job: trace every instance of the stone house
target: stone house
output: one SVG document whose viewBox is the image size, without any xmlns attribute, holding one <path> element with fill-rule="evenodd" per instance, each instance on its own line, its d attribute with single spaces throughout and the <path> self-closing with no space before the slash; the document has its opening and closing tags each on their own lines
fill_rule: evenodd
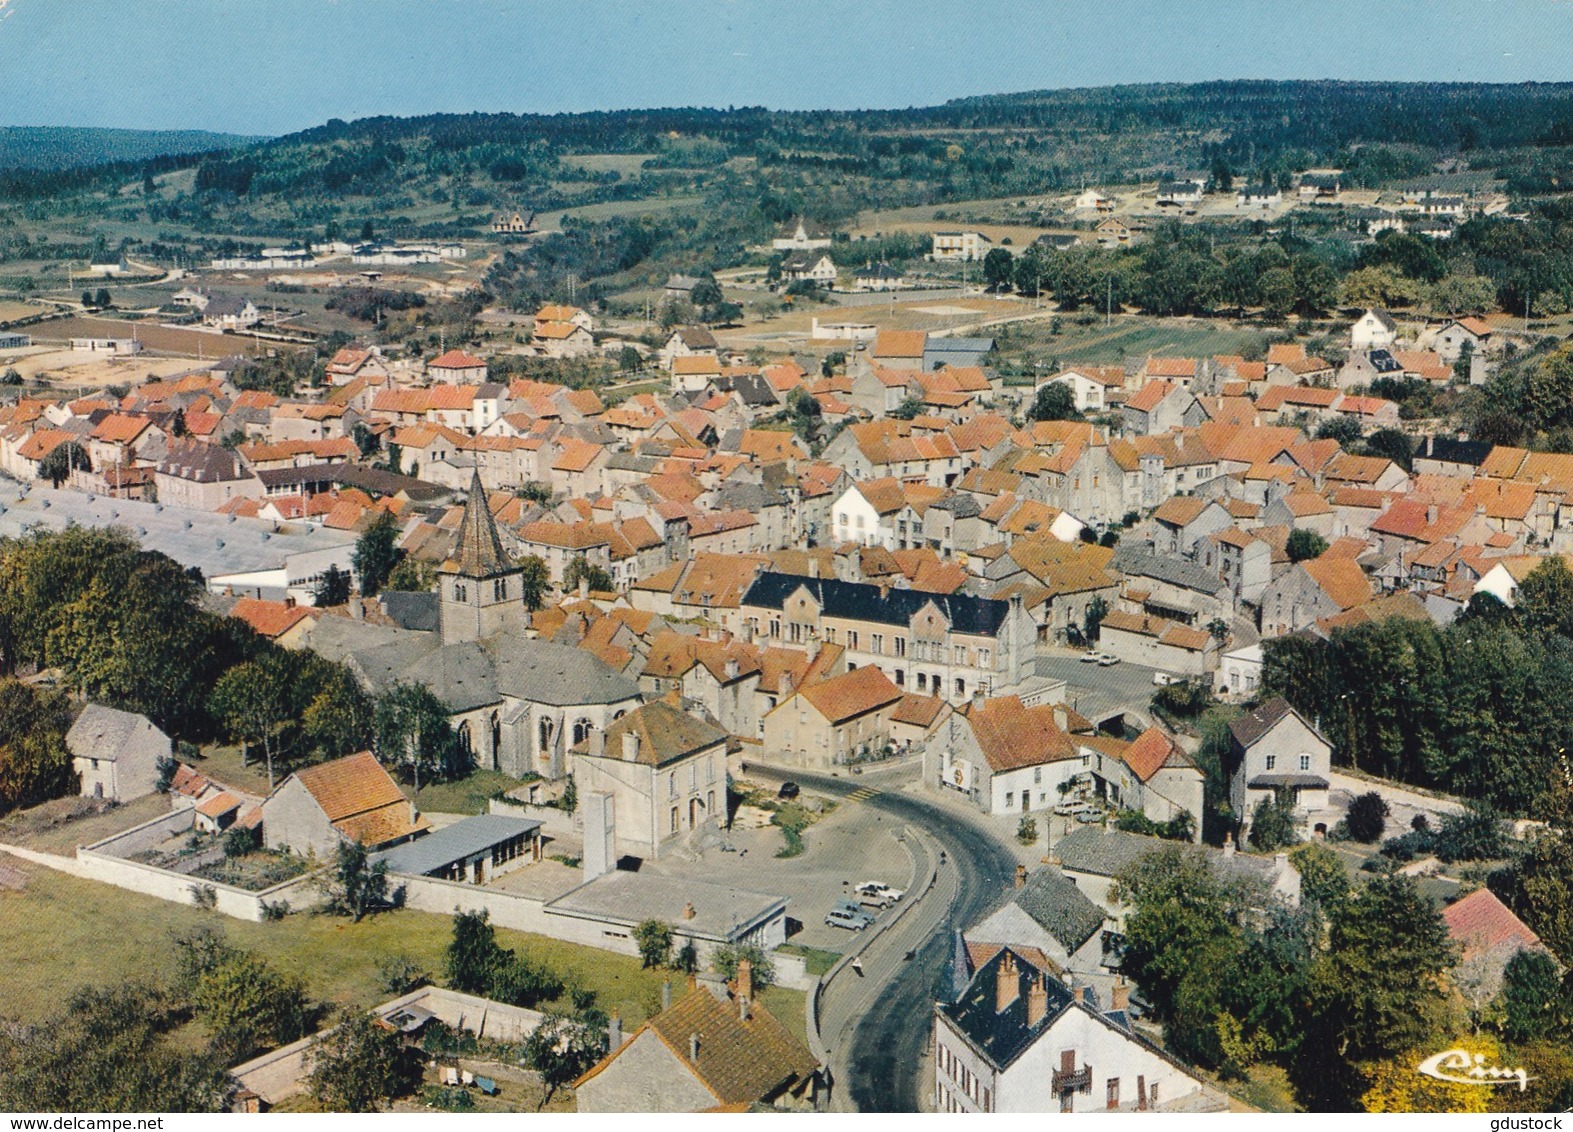
<svg viewBox="0 0 1573 1132">
<path fill-rule="evenodd" d="M 614 813 L 615 851 L 656 860 L 675 840 L 707 825 L 726 821 L 726 772 L 727 732 L 662 700 L 656 700 L 616 719 L 602 731 L 596 730 L 570 751 L 573 780 L 581 797 L 610 794 Z"/>
<path fill-rule="evenodd" d="M 1254 812 L 1259 804 L 1285 791 L 1293 807 L 1295 822 L 1302 836 L 1326 833 L 1337 816 L 1329 812 L 1329 799 L 1332 747 L 1319 731 L 1281 697 L 1275 697 L 1251 712 L 1231 721 L 1228 766 L 1231 808 L 1242 823 L 1240 837 L 1247 837 Z"/>
<path fill-rule="evenodd" d="M 430 827 L 371 752 L 367 751 L 293 772 L 261 804 L 265 846 L 272 850 L 285 850 L 301 855 L 314 854 L 322 861 L 332 857 L 339 844 L 353 840 L 372 852 L 415 838 Z"/>
<path fill-rule="evenodd" d="M 65 742 L 72 756 L 73 769 L 80 779 L 80 795 L 120 802 L 126 802 L 153 792 L 158 788 L 161 761 L 171 756 L 172 743 L 169 737 L 144 716 L 90 703 L 83 710 L 66 734 Z"/>
<path fill-rule="evenodd" d="M 870 665 L 811 683 L 786 696 L 762 719 L 764 749 L 777 759 L 798 766 L 823 770 L 849 763 L 859 755 L 873 753 L 891 739 L 891 717 L 903 699 L 903 692 L 876 666 Z"/>
</svg>

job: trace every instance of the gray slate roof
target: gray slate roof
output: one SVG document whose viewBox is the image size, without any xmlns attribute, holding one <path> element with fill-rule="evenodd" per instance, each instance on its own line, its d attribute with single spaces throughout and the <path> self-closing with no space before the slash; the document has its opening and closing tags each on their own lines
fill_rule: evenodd
<svg viewBox="0 0 1573 1132">
<path fill-rule="evenodd" d="M 1117 550 L 1110 563 L 1113 569 L 1129 576 L 1149 577 L 1185 588 L 1210 595 L 1216 595 L 1224 586 L 1218 577 L 1190 562 L 1170 557 L 1163 557 L 1135 547 L 1122 547 Z"/>
<path fill-rule="evenodd" d="M 1210 867 L 1221 873 L 1251 878 L 1270 887 L 1277 875 L 1278 864 L 1274 858 L 1237 852 L 1229 853 L 1207 846 L 1199 846 L 1111 829 L 1082 826 L 1055 843 L 1053 851 L 1064 870 L 1114 878 L 1150 853 L 1174 846 L 1204 854 Z"/>
<path fill-rule="evenodd" d="M 351 663 L 376 693 L 400 681 L 417 681 L 425 685 L 454 712 L 470 710 L 509 698 L 554 706 L 618 702 L 639 697 L 638 685 L 580 648 L 508 636 L 480 643 L 464 642 L 442 646 L 434 634 L 411 635 L 407 638 L 352 654 Z"/>
<path fill-rule="evenodd" d="M 1074 953 L 1103 927 L 1105 913 L 1057 868 L 1043 867 L 1033 872 L 1022 888 L 1015 893 L 1012 901 L 1048 932 L 1070 953 Z"/>
<path fill-rule="evenodd" d="M 473 816 L 392 849 L 373 855 L 373 862 L 386 862 L 389 872 L 417 875 L 425 875 L 489 849 L 516 836 L 528 834 L 542 826 L 541 821 L 494 814 Z"/>
<path fill-rule="evenodd" d="M 384 590 L 380 596 L 384 612 L 402 628 L 417 631 L 437 631 L 440 626 L 440 606 L 438 595 L 433 591 L 412 592 Z"/>
<path fill-rule="evenodd" d="M 116 761 L 124 749 L 129 738 L 148 722 L 146 717 L 97 704 L 89 704 L 66 733 L 66 744 L 74 756 L 101 760 Z"/>
</svg>

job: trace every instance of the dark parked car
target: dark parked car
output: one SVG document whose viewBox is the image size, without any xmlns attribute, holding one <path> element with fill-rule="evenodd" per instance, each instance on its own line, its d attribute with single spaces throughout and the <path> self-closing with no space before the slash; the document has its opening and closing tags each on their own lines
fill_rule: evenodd
<svg viewBox="0 0 1573 1132">
<path fill-rule="evenodd" d="M 794 799 L 798 797 L 800 793 L 800 788 L 797 783 L 790 781 L 785 781 L 780 787 L 778 793 L 778 797 L 782 799 Z"/>
</svg>

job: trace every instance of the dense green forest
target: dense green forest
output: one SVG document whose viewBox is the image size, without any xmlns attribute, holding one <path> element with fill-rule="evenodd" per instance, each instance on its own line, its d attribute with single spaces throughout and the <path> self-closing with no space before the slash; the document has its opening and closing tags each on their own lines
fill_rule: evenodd
<svg viewBox="0 0 1573 1132">
<path fill-rule="evenodd" d="M 264 138 L 192 130 L 135 130 L 103 128 L 0 126 L 0 170 L 59 170 L 145 160 L 179 154 L 197 154 L 230 149 L 259 142 Z"/>
</svg>

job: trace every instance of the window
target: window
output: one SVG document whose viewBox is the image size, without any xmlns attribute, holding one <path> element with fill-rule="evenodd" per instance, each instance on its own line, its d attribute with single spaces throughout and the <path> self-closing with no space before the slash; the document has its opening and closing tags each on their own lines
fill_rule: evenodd
<svg viewBox="0 0 1573 1132">
<path fill-rule="evenodd" d="M 1005 804 L 1008 809 L 1013 807 L 1014 801 L 1014 792 L 1007 792 L 1005 796 Z"/>
<path fill-rule="evenodd" d="M 899 687 L 904 687 L 905 683 L 903 669 L 897 668 L 894 672 L 894 682 Z"/>
<path fill-rule="evenodd" d="M 921 672 L 917 674 L 917 690 L 921 693 L 927 690 L 926 676 Z"/>
<path fill-rule="evenodd" d="M 1311 756 L 1303 752 L 1299 757 L 1299 769 L 1303 772 L 1308 772 L 1311 768 Z"/>
<path fill-rule="evenodd" d="M 843 512 L 838 514 L 838 523 L 842 526 L 846 526 L 848 522 L 848 514 Z"/>
<path fill-rule="evenodd" d="M 963 646 L 954 646 L 953 653 L 953 663 L 959 665 L 963 665 L 967 663 L 966 650 Z"/>
<path fill-rule="evenodd" d="M 966 693 L 965 686 L 965 681 L 958 677 L 955 681 L 955 693 L 958 698 L 965 697 Z"/>
<path fill-rule="evenodd" d="M 903 658 L 906 654 L 906 639 L 898 637 L 893 639 L 894 656 Z"/>
<path fill-rule="evenodd" d="M 1276 764 L 1276 756 L 1271 754 L 1266 756 L 1265 763 L 1265 769 L 1270 772 L 1275 770 Z"/>
<path fill-rule="evenodd" d="M 884 639 L 883 634 L 871 634 L 871 651 L 877 655 L 882 655 L 884 650 Z"/>
<path fill-rule="evenodd" d="M 1106 1108 L 1112 1110 L 1118 1108 L 1119 1104 L 1120 1086 L 1120 1082 L 1119 1078 L 1108 1078 L 1107 1085 Z"/>
<path fill-rule="evenodd" d="M 837 630 L 833 627 L 827 627 L 824 630 L 824 635 L 827 643 L 834 644 L 836 643 Z"/>
<path fill-rule="evenodd" d="M 673 806 L 670 812 L 670 832 L 677 833 L 680 827 L 680 812 L 679 807 Z"/>
<path fill-rule="evenodd" d="M 674 798 L 677 796 L 676 779 L 675 772 L 669 774 L 668 779 L 668 792 L 669 798 Z"/>
<path fill-rule="evenodd" d="M 1034 768 L 1034 785 L 1039 785 L 1042 781 L 1042 772 L 1041 767 Z"/>
<path fill-rule="evenodd" d="M 457 602 L 467 602 L 467 587 L 463 582 L 455 584 L 454 591 L 454 597 Z"/>
<path fill-rule="evenodd" d="M 507 596 L 507 578 L 499 578 L 494 583 L 494 600 L 499 601 L 506 600 Z"/>
<path fill-rule="evenodd" d="M 849 649 L 856 650 L 859 648 L 859 632 L 848 629 L 847 636 L 847 646 Z"/>
</svg>

